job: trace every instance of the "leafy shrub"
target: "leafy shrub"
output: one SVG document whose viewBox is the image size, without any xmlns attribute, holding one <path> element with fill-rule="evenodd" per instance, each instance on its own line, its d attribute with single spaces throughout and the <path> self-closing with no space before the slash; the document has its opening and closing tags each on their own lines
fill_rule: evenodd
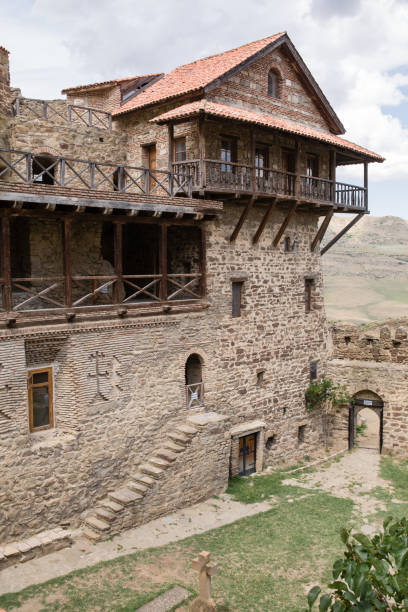
<svg viewBox="0 0 408 612">
<path fill-rule="evenodd" d="M 346 550 L 343 558 L 336 561 L 333 566 L 333 575 L 334 581 L 327 586 L 332 592 L 321 595 L 319 602 L 319 612 L 345 612 L 351 610 L 392 612 L 397 611 L 408 611 L 408 519 L 404 518 L 394 522 L 392 517 L 388 517 L 383 524 L 383 531 L 371 538 L 361 533 L 352 534 L 346 529 L 342 530 L 342 539 L 346 546 Z M 320 586 L 315 586 L 308 592 L 308 611 L 312 610 L 321 592 Z"/>
<path fill-rule="evenodd" d="M 317 408 L 322 407 L 329 401 L 335 406 L 347 403 L 350 403 L 351 399 L 344 386 L 336 385 L 331 379 L 323 377 L 319 380 L 311 380 L 306 391 L 306 407 L 309 412 Z"/>
</svg>

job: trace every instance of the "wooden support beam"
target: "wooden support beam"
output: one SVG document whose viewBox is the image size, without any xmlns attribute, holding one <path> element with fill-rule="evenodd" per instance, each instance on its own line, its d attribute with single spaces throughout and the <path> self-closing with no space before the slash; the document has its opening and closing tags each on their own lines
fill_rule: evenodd
<svg viewBox="0 0 408 612">
<path fill-rule="evenodd" d="M 273 242 L 273 246 L 276 248 L 278 245 L 290 221 L 295 213 L 299 203 L 298 201 L 295 201 L 290 208 L 277 234 Z"/>
<path fill-rule="evenodd" d="M 63 220 L 62 232 L 63 252 L 64 285 L 65 306 L 68 308 L 72 308 L 72 268 L 71 247 L 72 219 L 68 218 Z"/>
<path fill-rule="evenodd" d="M 254 236 L 252 242 L 253 245 L 256 245 L 258 242 L 269 220 L 276 205 L 277 200 L 275 198 L 269 205 L 259 226 L 257 231 Z"/>
<path fill-rule="evenodd" d="M 312 252 L 316 249 L 317 244 L 321 242 L 326 232 L 334 213 L 334 208 L 327 213 L 316 234 L 311 244 L 311 250 Z"/>
<path fill-rule="evenodd" d="M 1 247 L 2 251 L 2 273 L 4 285 L 3 286 L 3 307 L 6 312 L 10 312 L 12 309 L 12 298 L 11 275 L 11 266 L 10 243 L 10 217 L 5 215 L 2 219 L 2 243 Z"/>
<path fill-rule="evenodd" d="M 342 230 L 320 251 L 321 256 L 322 255 L 328 251 L 342 236 L 346 234 L 348 230 L 356 224 L 364 215 L 364 213 L 360 213 L 354 217 L 352 221 Z"/>
<path fill-rule="evenodd" d="M 336 175 L 337 159 L 337 155 L 335 150 L 331 150 L 330 153 L 330 180 L 332 181 L 331 188 L 331 198 L 333 203 L 335 203 L 336 193 L 335 195 L 336 185 Z"/>
<path fill-rule="evenodd" d="M 114 263 L 115 275 L 117 276 L 117 280 L 114 286 L 114 302 L 117 304 L 121 304 L 123 297 L 123 282 L 122 278 L 123 270 L 123 223 L 116 221 L 114 224 Z"/>
<path fill-rule="evenodd" d="M 295 185 L 295 197 L 298 198 L 300 197 L 300 182 L 301 166 L 300 162 L 301 146 L 299 140 L 300 139 L 296 139 L 295 146 L 295 170 L 296 174 Z"/>
<path fill-rule="evenodd" d="M 162 276 L 160 287 L 160 297 L 162 301 L 166 301 L 168 292 L 167 287 L 167 225 L 163 224 L 160 229 L 160 273 Z"/>
<path fill-rule="evenodd" d="M 251 176 L 252 188 L 253 192 L 257 192 L 257 183 L 256 168 L 255 164 L 256 160 L 256 141 L 254 132 L 253 128 L 250 128 L 251 151 Z"/>
<path fill-rule="evenodd" d="M 230 243 L 235 242 L 236 239 L 248 215 L 250 211 L 253 206 L 256 199 L 255 196 L 252 196 L 242 213 L 238 222 L 230 237 Z"/>
</svg>

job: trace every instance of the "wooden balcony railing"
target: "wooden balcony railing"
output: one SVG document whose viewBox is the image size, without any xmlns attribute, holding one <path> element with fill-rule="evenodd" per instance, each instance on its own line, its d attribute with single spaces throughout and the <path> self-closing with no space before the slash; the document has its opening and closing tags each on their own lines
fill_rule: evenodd
<svg viewBox="0 0 408 612">
<path fill-rule="evenodd" d="M 49 277 L 11 278 L 8 284 L 4 279 L 0 279 L 0 284 L 2 295 L 0 310 L 7 312 L 35 312 L 39 310 L 77 309 L 81 308 L 86 310 L 90 307 L 97 307 L 101 308 L 114 305 L 141 306 L 157 303 L 189 303 L 197 301 L 204 297 L 202 278 L 202 273 L 185 274 L 120 275 L 57 276 Z"/>
<path fill-rule="evenodd" d="M 51 101 L 18 97 L 12 104 L 12 113 L 14 117 L 23 117 L 29 119 L 38 119 L 54 121 L 58 123 L 75 123 L 84 125 L 88 127 L 94 127 L 112 130 L 112 117 L 111 113 L 94 108 L 70 104 L 63 100 L 55 101 Z"/>
<path fill-rule="evenodd" d="M 0 148 L 0 180 L 23 183 L 53 185 L 64 187 L 123 192 L 138 194 L 168 195 L 173 196 L 179 194 L 191 196 L 192 190 L 191 174 L 183 173 L 174 174 L 168 171 L 102 162 L 97 162 L 72 158 L 33 153 Z"/>
<path fill-rule="evenodd" d="M 195 384 L 186 385 L 186 398 L 187 408 L 201 407 L 203 405 L 204 397 L 204 386 L 203 382 L 193 383 Z"/>
<path fill-rule="evenodd" d="M 297 174 L 269 168 L 252 167 L 248 165 L 209 159 L 180 161 L 173 164 L 174 175 L 181 180 L 185 176 L 192 176 L 192 187 L 194 191 L 207 189 L 218 190 L 222 192 L 257 192 L 258 194 L 298 198 L 302 200 L 329 203 L 352 210 L 367 210 L 366 188 L 345 184 L 318 177 L 300 175 L 298 193 L 297 192 Z"/>
</svg>

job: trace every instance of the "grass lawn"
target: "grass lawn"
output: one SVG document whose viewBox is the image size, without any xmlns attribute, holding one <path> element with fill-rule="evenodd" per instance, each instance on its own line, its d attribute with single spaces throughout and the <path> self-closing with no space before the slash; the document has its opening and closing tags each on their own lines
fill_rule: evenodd
<svg viewBox="0 0 408 612">
<path fill-rule="evenodd" d="M 229 490 L 236 498 L 248 502 L 265 499 L 272 495 L 278 502 L 270 510 L 173 544 L 120 557 L 23 590 L 19 593 L 0 596 L 0 606 L 7 610 L 75 612 L 95 610 L 121 612 L 133 610 L 159 593 L 177 583 L 193 591 L 197 588 L 197 574 L 191 570 L 191 559 L 202 550 L 209 550 L 220 568 L 213 582 L 213 594 L 220 611 L 276 611 L 299 612 L 305 609 L 305 594 L 313 584 L 327 584 L 332 563 L 343 549 L 338 531 L 350 522 L 353 505 L 350 500 L 337 498 L 325 493 L 282 484 L 283 473 L 276 472 L 270 475 L 246 479 L 234 479 Z"/>
</svg>

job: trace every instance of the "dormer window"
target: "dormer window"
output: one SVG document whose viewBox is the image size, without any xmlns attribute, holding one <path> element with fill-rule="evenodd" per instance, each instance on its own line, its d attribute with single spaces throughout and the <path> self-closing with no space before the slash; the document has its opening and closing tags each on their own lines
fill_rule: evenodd
<svg viewBox="0 0 408 612">
<path fill-rule="evenodd" d="M 268 96 L 271 97 L 278 98 L 280 97 L 279 93 L 279 78 L 276 72 L 272 70 L 268 72 Z"/>
</svg>

